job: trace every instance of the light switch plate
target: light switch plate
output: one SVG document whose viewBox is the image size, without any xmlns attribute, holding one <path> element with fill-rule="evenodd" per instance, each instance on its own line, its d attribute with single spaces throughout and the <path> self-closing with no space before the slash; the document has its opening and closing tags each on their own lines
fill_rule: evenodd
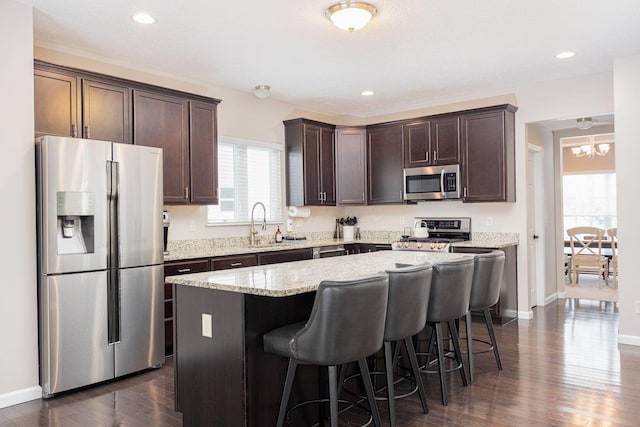
<svg viewBox="0 0 640 427">
<path fill-rule="evenodd" d="M 635 301 L 635 312 L 636 314 L 640 314 L 640 301 Z"/>
<path fill-rule="evenodd" d="M 203 312 L 202 317 L 202 336 L 210 338 L 212 338 L 212 316 L 209 314 L 204 314 Z"/>
</svg>

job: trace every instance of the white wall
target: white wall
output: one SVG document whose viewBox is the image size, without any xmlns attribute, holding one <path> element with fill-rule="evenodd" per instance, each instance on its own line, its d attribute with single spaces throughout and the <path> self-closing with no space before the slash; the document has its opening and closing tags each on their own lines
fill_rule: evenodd
<svg viewBox="0 0 640 427">
<path fill-rule="evenodd" d="M 3 59 L 0 69 L 0 90 L 3 108 L 0 117 L 0 138 L 2 150 L 0 158 L 0 193 L 4 202 L 0 214 L 0 222 L 3 226 L 0 250 L 0 270 L 3 276 L 0 285 L 0 408 L 40 397 L 38 382 L 36 285 L 35 191 L 33 102 L 32 7 L 9 0 L 0 0 L 0 55 Z"/>
<path fill-rule="evenodd" d="M 636 242 L 640 241 L 640 228 L 637 221 L 639 204 L 638 199 L 638 183 L 640 179 L 640 173 L 638 169 L 638 160 L 640 156 L 640 145 L 638 141 L 638 117 L 640 113 L 640 106 L 638 102 L 640 95 L 640 54 L 616 60 L 614 64 L 614 75 L 616 151 L 617 190 L 619 241 L 619 343 L 640 345 L 640 314 L 636 313 L 636 305 L 640 306 L 640 287 L 635 276 L 635 261 L 640 255 L 640 249 Z"/>
</svg>

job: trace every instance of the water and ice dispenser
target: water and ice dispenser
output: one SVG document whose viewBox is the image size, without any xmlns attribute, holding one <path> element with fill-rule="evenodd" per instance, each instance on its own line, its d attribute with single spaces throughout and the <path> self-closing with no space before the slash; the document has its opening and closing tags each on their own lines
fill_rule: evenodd
<svg viewBox="0 0 640 427">
<path fill-rule="evenodd" d="M 95 194 L 91 192 L 63 191 L 65 192 L 57 192 L 56 197 L 57 205 L 56 209 L 57 217 L 57 244 L 58 254 L 69 254 L 94 253 L 95 249 L 94 234 L 95 236 Z"/>
</svg>

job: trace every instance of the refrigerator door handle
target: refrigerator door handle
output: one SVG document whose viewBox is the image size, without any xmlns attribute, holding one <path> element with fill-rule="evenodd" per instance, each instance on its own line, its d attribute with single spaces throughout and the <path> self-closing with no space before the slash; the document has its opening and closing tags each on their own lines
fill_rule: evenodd
<svg viewBox="0 0 640 427">
<path fill-rule="evenodd" d="M 119 248 L 118 243 L 119 239 L 118 218 L 118 211 L 119 185 L 118 162 L 108 161 L 107 164 L 108 183 L 107 194 L 108 199 L 107 222 L 109 241 L 109 246 L 107 264 L 107 268 L 112 269 L 118 267 L 120 263 L 119 256 Z"/>
<path fill-rule="evenodd" d="M 121 336 L 120 301 L 120 282 L 119 271 L 115 270 L 107 270 L 107 285 L 108 299 L 107 303 L 108 309 L 108 340 L 109 346 L 120 342 Z"/>
</svg>

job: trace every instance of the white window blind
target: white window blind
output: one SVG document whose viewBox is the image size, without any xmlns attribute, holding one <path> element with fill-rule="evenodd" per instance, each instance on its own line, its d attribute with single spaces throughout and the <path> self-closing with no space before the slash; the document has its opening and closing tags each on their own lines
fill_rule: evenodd
<svg viewBox="0 0 640 427">
<path fill-rule="evenodd" d="M 589 226 L 607 229 L 617 226 L 616 189 L 616 173 L 597 173 L 593 174 L 563 175 L 563 195 L 564 229 L 580 226 Z"/>
<path fill-rule="evenodd" d="M 262 202 L 266 208 L 266 221 L 282 221 L 281 177 L 282 151 L 279 147 L 269 144 L 224 137 L 220 137 L 218 143 L 218 159 L 219 205 L 208 205 L 207 224 L 222 224 L 245 223 L 250 221 L 252 207 L 257 202 Z M 256 207 L 256 219 L 262 219 L 262 207 Z"/>
</svg>

